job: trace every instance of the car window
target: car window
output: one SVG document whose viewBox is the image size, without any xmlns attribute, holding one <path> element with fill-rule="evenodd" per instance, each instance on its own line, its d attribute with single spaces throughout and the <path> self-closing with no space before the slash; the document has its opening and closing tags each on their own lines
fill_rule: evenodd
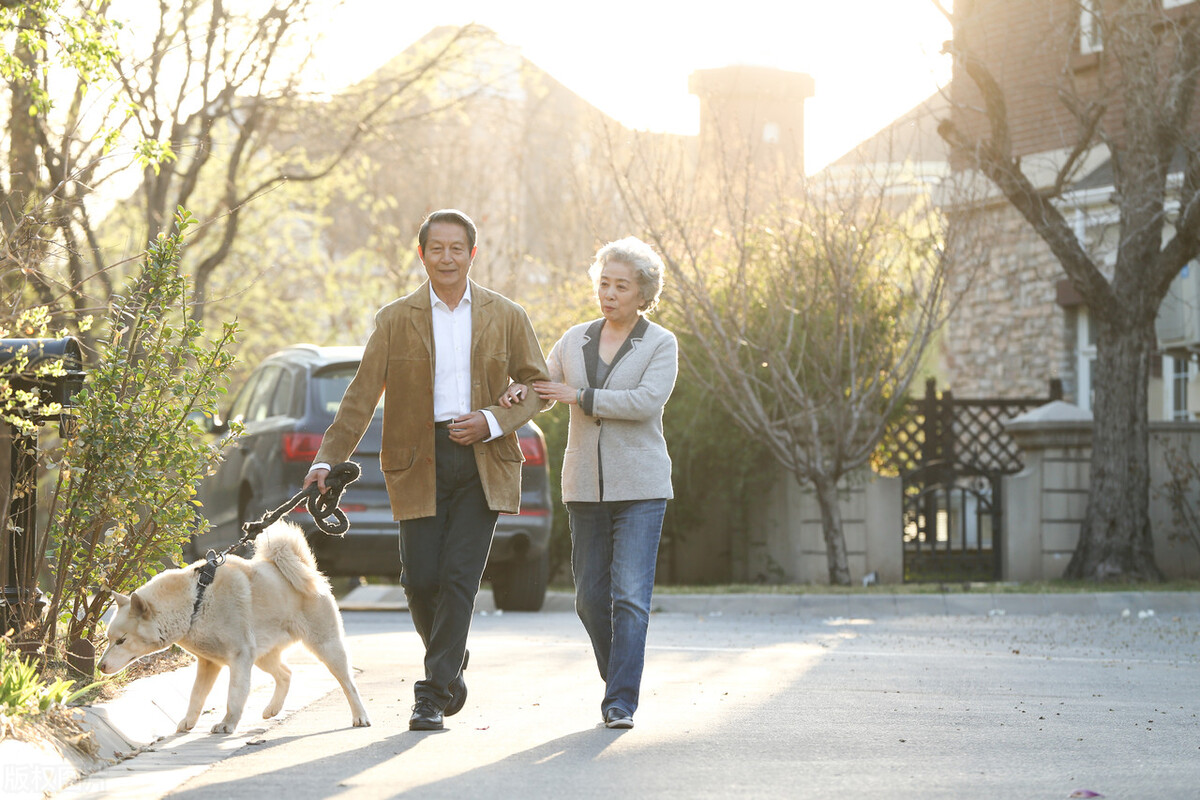
<svg viewBox="0 0 1200 800">
<path fill-rule="evenodd" d="M 261 371 L 255 371 L 248 379 L 235 399 L 228 413 L 228 419 L 235 420 L 244 421 L 251 397 L 253 396 L 255 387 L 261 376 Z"/>
<path fill-rule="evenodd" d="M 313 382 L 316 400 L 316 407 L 324 413 L 332 415 L 336 414 L 346 390 L 357 371 L 357 364 L 346 364 L 323 370 L 313 376 Z M 382 395 L 374 412 L 381 415 L 383 407 Z"/>
<path fill-rule="evenodd" d="M 294 405 L 294 394 L 293 390 L 294 378 L 292 371 L 283 368 L 272 397 L 269 413 L 271 417 L 292 416 Z"/>
<path fill-rule="evenodd" d="M 268 418 L 271 405 L 271 398 L 277 383 L 283 370 L 279 366 L 271 366 L 263 367 L 261 376 L 255 386 L 244 420 L 246 422 L 259 421 Z"/>
</svg>

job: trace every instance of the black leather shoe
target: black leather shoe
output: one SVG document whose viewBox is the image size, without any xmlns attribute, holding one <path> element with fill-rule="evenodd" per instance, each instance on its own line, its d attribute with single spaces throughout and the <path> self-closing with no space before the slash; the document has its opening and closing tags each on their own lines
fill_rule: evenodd
<svg viewBox="0 0 1200 800">
<path fill-rule="evenodd" d="M 421 698 L 413 705 L 413 713 L 410 718 L 409 727 L 411 731 L 430 731 L 443 729 L 443 713 L 429 699 Z"/>
<path fill-rule="evenodd" d="M 444 710 L 444 715 L 448 717 L 456 714 L 462 709 L 465 704 L 468 692 L 463 673 L 466 669 L 469 661 L 469 651 L 465 651 L 462 667 L 455 679 L 451 681 L 448 688 L 451 695 L 451 699 Z"/>
</svg>

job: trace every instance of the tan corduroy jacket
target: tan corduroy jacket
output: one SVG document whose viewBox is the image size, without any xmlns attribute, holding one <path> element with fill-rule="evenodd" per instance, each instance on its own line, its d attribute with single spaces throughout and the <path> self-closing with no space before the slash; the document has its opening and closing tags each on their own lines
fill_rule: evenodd
<svg viewBox="0 0 1200 800">
<path fill-rule="evenodd" d="M 415 291 L 379 310 L 360 365 L 314 460 L 334 464 L 348 460 L 367 428 L 381 394 L 385 393 L 381 463 L 395 520 L 433 516 L 436 511 L 435 489 L 433 388 L 434 352 L 429 283 L 425 283 Z M 527 384 L 548 378 L 546 363 L 527 314 L 519 305 L 472 282 L 471 402 L 474 410 L 488 409 L 495 417 L 505 435 L 473 446 L 482 484 L 490 509 L 513 514 L 519 510 L 522 456 L 515 432 L 544 405 L 532 391 L 523 401 L 506 410 L 495 402 L 512 380 Z"/>
</svg>

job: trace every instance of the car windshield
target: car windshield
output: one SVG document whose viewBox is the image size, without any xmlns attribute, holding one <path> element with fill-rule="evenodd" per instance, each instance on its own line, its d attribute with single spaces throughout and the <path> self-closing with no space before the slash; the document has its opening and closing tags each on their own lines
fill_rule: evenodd
<svg viewBox="0 0 1200 800">
<path fill-rule="evenodd" d="M 326 413 L 333 415 L 337 412 L 345 392 L 357 370 L 357 364 L 352 363 L 336 366 L 322 370 L 313 377 L 317 407 Z M 382 414 L 383 406 L 383 397 L 382 395 L 375 411 L 377 415 Z"/>
</svg>

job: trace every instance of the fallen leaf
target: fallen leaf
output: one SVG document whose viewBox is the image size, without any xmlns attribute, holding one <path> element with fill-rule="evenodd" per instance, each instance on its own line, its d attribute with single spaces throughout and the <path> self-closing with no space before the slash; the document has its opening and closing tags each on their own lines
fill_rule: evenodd
<svg viewBox="0 0 1200 800">
<path fill-rule="evenodd" d="M 1103 795 L 1087 789 L 1077 789 L 1068 796 L 1071 798 L 1092 798 L 1103 797 Z"/>
</svg>

